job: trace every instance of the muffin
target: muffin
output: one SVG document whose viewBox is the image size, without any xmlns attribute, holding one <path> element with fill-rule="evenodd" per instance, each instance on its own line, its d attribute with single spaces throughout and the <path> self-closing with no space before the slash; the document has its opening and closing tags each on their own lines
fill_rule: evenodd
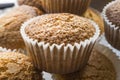
<svg viewBox="0 0 120 80">
<path fill-rule="evenodd" d="M 103 34 L 104 32 L 104 22 L 102 17 L 100 13 L 96 10 L 92 8 L 91 8 L 87 9 L 87 10 L 83 15 L 83 17 L 90 19 L 94 21 L 98 24 L 100 29 L 100 33 Z"/>
<path fill-rule="evenodd" d="M 107 3 L 107 7 L 106 5 L 105 8 L 103 10 L 103 15 L 106 26 L 105 27 L 105 35 L 108 42 L 115 48 L 119 50 L 120 50 L 120 4 L 119 6 L 120 2 L 119 0 L 115 0 L 117 1 L 113 1 L 108 4 Z"/>
<path fill-rule="evenodd" d="M 82 17 L 80 17 L 76 15 L 68 13 L 58 13 L 54 14 L 48 14 L 36 17 L 24 23 L 22 27 L 21 28 L 21 34 L 23 38 L 30 56 L 34 62 L 34 64 L 38 69 L 53 73 L 58 73 L 63 74 L 70 73 L 76 71 L 84 66 L 88 60 L 92 49 L 94 44 L 100 33 L 99 28 L 94 22 Z"/>
<path fill-rule="evenodd" d="M 1 47 L 5 47 L 11 49 L 24 49 L 25 45 L 24 47 L 24 42 L 20 34 L 20 27 L 24 21 L 25 21 L 31 18 L 42 14 L 43 13 L 39 10 L 37 8 L 25 5 L 24 5 L 14 8 L 10 11 L 6 13 L 1 16 L 0 17 L 0 45 Z"/>
<path fill-rule="evenodd" d="M 18 0 L 18 4 L 21 5 L 26 5 L 33 6 L 39 9 L 39 10 L 43 10 L 44 11 L 42 7 L 41 6 L 41 0 Z"/>
<path fill-rule="evenodd" d="M 32 63 L 31 62 L 30 58 L 22 54 L 15 52 L 0 52 L 0 80 L 41 80 L 41 78 L 39 72 L 36 71 Z"/>
<path fill-rule="evenodd" d="M 116 80 L 116 76 L 117 78 L 116 73 L 116 72 L 114 67 L 111 61 L 104 55 L 95 50 L 93 51 L 92 52 L 92 53 L 88 62 L 86 66 L 87 67 L 84 67 L 83 71 L 79 71 L 75 73 L 65 75 L 53 74 L 53 80 Z"/>
<path fill-rule="evenodd" d="M 85 12 L 89 5 L 91 1 L 92 0 L 41 0 L 41 4 L 44 10 L 49 13 L 64 13 L 62 12 L 67 13 L 71 13 L 81 15 Z"/>
</svg>

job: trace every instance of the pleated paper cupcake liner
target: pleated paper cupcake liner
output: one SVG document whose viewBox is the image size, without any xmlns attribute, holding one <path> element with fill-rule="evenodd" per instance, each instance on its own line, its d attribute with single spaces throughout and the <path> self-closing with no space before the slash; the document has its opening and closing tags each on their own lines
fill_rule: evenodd
<svg viewBox="0 0 120 80">
<path fill-rule="evenodd" d="M 27 48 L 27 50 L 34 64 L 38 69 L 53 73 L 58 73 L 62 74 L 71 73 L 76 71 L 82 68 L 83 67 L 84 67 L 88 60 L 91 53 L 91 51 L 95 43 L 97 38 L 99 37 L 100 33 L 100 31 L 98 25 L 92 21 L 91 22 L 94 26 L 96 30 L 95 34 L 94 35 L 94 36 L 89 39 L 86 40 L 79 43 L 74 43 L 74 45 L 69 44 L 65 45 L 63 44 L 57 45 L 59 44 L 54 44 L 50 45 L 49 43 L 39 42 L 36 40 L 30 39 L 25 32 L 25 27 L 35 19 L 39 18 L 40 17 L 35 17 L 37 18 L 34 18 L 24 23 L 22 27 L 21 28 L 21 34 L 23 38 Z"/>
<path fill-rule="evenodd" d="M 64 12 L 69 13 L 67 12 L 80 15 L 84 13 L 87 9 L 91 1 L 92 0 L 41 0 L 42 6 L 45 10 L 46 12 L 51 13 L 59 13 L 61 12 L 64 13 L 62 12 L 66 13 Z"/>
<path fill-rule="evenodd" d="M 0 48 L 0 52 L 16 52 L 18 50 L 15 49 L 13 50 L 1 47 Z"/>
<path fill-rule="evenodd" d="M 115 48 L 119 50 L 120 50 L 120 31 L 119 27 L 115 25 L 111 22 L 109 20 L 106 15 L 106 9 L 110 6 L 116 2 L 117 1 L 113 1 L 113 2 L 108 3 L 110 4 L 106 4 L 108 5 L 104 7 L 103 12 L 103 16 L 105 23 L 105 36 L 108 42 Z"/>
</svg>

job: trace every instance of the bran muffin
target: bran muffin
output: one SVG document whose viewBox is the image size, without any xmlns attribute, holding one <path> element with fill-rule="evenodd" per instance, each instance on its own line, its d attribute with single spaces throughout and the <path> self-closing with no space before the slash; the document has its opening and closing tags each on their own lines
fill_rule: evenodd
<svg viewBox="0 0 120 80">
<path fill-rule="evenodd" d="M 18 4 L 21 5 L 26 5 L 33 6 L 39 9 L 39 10 L 43 10 L 44 11 L 41 6 L 41 0 L 18 0 Z"/>
<path fill-rule="evenodd" d="M 36 71 L 32 63 L 31 62 L 30 58 L 28 57 L 23 54 L 15 52 L 0 52 L 0 80 L 41 80 L 40 73 Z"/>
<path fill-rule="evenodd" d="M 113 1 L 108 4 L 107 3 L 107 7 L 106 5 L 105 8 L 103 10 L 103 15 L 105 22 L 106 26 L 105 27 L 105 35 L 108 42 L 115 48 L 119 50 L 120 50 L 120 4 L 119 6 L 120 2 L 120 1 L 116 0 L 117 1 Z"/>
<path fill-rule="evenodd" d="M 0 45 L 1 47 L 5 47 L 11 49 L 19 49 L 19 48 L 23 49 L 24 47 L 24 40 L 23 42 L 22 38 L 20 34 L 20 30 L 19 32 L 20 28 L 20 26 L 21 26 L 23 22 L 31 18 L 42 14 L 42 11 L 38 10 L 37 8 L 25 5 L 24 5 L 14 8 L 10 11 L 1 16 L 0 17 Z"/>
<path fill-rule="evenodd" d="M 104 33 L 104 21 L 100 13 L 96 10 L 92 8 L 88 8 L 84 15 L 83 14 L 84 17 L 92 20 L 96 22 L 99 26 L 101 33 L 100 31 L 101 35 Z"/>
<path fill-rule="evenodd" d="M 63 75 L 53 74 L 53 80 L 116 80 L 116 72 L 114 67 L 111 61 L 104 55 L 95 50 L 93 50 L 89 60 L 86 66 L 84 67 L 83 71 L 79 71 L 74 73 Z"/>
<path fill-rule="evenodd" d="M 34 62 L 35 66 L 42 70 L 53 73 L 57 73 L 64 74 L 73 72 L 84 66 L 89 58 L 90 54 L 95 42 L 98 37 L 100 33 L 99 27 L 94 23 L 94 22 L 82 17 L 80 17 L 76 15 L 68 13 L 58 13 L 54 14 L 48 14 L 36 17 L 24 23 L 22 27 L 21 28 L 21 33 L 23 38 L 26 43 L 26 46 L 28 50 L 29 54 Z"/>
<path fill-rule="evenodd" d="M 73 14 L 82 15 L 87 9 L 88 8 L 91 1 L 92 0 L 41 0 L 41 4 L 44 10 L 48 13 L 72 13 Z"/>
</svg>

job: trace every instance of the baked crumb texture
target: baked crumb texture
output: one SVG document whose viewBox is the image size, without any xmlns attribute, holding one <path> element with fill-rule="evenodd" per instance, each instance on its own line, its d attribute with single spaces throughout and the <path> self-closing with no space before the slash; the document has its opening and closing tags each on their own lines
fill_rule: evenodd
<svg viewBox="0 0 120 80">
<path fill-rule="evenodd" d="M 113 23 L 111 24 L 117 25 L 115 26 L 119 27 L 120 30 L 120 1 L 115 1 L 117 2 L 113 2 L 115 3 L 111 5 L 106 9 L 106 14 L 109 21 Z"/>
<path fill-rule="evenodd" d="M 31 60 L 26 56 L 22 54 L 13 52 L 3 53 L 5 52 L 0 52 L 0 80 L 40 80 L 39 77 L 40 77 L 39 75 L 35 70 L 32 63 L 31 64 Z"/>
<path fill-rule="evenodd" d="M 41 4 L 41 0 L 18 0 L 18 4 L 21 5 L 26 5 L 33 6 L 39 9 L 40 11 L 42 9 Z"/>
<path fill-rule="evenodd" d="M 90 58 L 87 64 L 82 71 L 79 71 L 74 73 L 63 75 L 53 74 L 53 76 L 54 80 L 116 80 L 116 72 L 114 67 L 112 63 L 107 57 L 95 50 L 93 50 L 91 54 Z"/>
<path fill-rule="evenodd" d="M 24 5 L 13 9 L 2 16 L 0 18 L 0 46 L 8 48 L 13 49 L 23 48 L 24 47 L 24 43 L 21 37 L 20 32 L 21 31 L 19 31 L 22 24 L 24 22 L 29 19 L 38 15 L 42 14 L 42 12 L 37 9 L 38 8 L 27 6 L 28 5 Z"/>
<path fill-rule="evenodd" d="M 82 77 L 82 79 L 80 80 L 116 80 L 116 76 L 117 78 L 116 73 L 116 72 L 114 67 L 112 63 L 107 57 L 100 53 L 96 51 L 93 51 L 90 57 L 90 59 L 87 64 L 87 65 L 84 70 L 82 74 L 83 74 Z"/>
<path fill-rule="evenodd" d="M 29 24 L 25 29 L 26 34 L 31 38 L 35 40 L 38 40 L 38 42 L 43 41 L 47 43 L 54 44 L 54 43 L 57 44 L 61 44 L 63 43 L 68 44 L 68 43 L 72 44 L 76 43 L 80 43 L 80 42 L 90 38 L 93 37 L 94 33 L 95 33 L 95 29 L 88 19 L 80 17 L 79 16 L 67 13 L 59 13 L 57 14 L 48 14 L 40 16 L 30 23 Z"/>
</svg>

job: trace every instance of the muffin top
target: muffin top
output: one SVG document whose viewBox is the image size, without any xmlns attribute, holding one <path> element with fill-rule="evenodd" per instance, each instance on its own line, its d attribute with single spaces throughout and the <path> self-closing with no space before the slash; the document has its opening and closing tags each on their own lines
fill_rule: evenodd
<svg viewBox="0 0 120 80">
<path fill-rule="evenodd" d="M 57 13 L 55 14 L 48 14 L 40 16 L 36 18 L 32 19 L 32 21 L 26 25 L 25 31 L 27 35 L 31 38 L 35 40 L 38 40 L 38 42 L 43 41 L 47 43 L 54 44 L 54 43 L 57 44 L 65 43 L 66 44 L 71 43 L 69 44 L 80 43 L 82 41 L 83 41 L 90 38 L 91 36 L 92 38 L 95 32 L 95 29 L 93 25 L 88 19 L 80 17 L 76 15 L 67 13 Z"/>
<path fill-rule="evenodd" d="M 36 7 L 41 10 L 42 9 L 41 4 L 41 0 L 18 0 L 18 4 L 21 5 L 27 5 Z"/>
<path fill-rule="evenodd" d="M 28 59 L 30 58 L 22 54 L 15 52 L 0 52 L 0 80 L 38 80 L 40 79 L 36 79 L 39 77 L 33 66 L 33 64 L 32 64 L 30 59 Z"/>
<path fill-rule="evenodd" d="M 120 1 L 115 1 L 114 4 L 111 5 L 107 8 L 106 13 L 107 16 L 110 22 L 112 22 L 112 23 L 120 28 Z"/>
<path fill-rule="evenodd" d="M 39 15 L 42 14 L 42 11 L 38 10 L 37 8 L 25 5 L 21 5 L 23 6 L 16 7 L 11 10 L 12 11 L 7 12 L 3 15 L 0 17 L 0 31 L 4 29 L 4 30 L 9 31 L 14 31 L 19 30 L 22 23 L 26 21 L 26 20 Z"/>
<path fill-rule="evenodd" d="M 116 80 L 116 72 L 114 67 L 112 63 L 106 56 L 95 50 L 93 50 L 93 51 L 88 62 L 86 67 L 85 68 L 83 72 L 80 80 Z"/>
<path fill-rule="evenodd" d="M 17 49 L 22 48 L 23 50 L 24 46 L 24 43 L 22 38 L 20 34 L 20 31 L 19 31 L 22 24 L 27 20 L 36 16 L 43 14 L 43 12 L 34 7 L 29 6 L 25 5 L 21 5 L 23 6 L 16 7 L 7 12 L 1 16 L 0 17 L 0 46 L 12 49 Z M 15 45 L 18 44 L 20 45 Z"/>
<path fill-rule="evenodd" d="M 53 80 L 116 80 L 116 72 L 114 67 L 112 63 L 106 56 L 95 50 L 93 50 L 89 60 L 86 66 L 84 67 L 83 71 L 79 71 L 77 72 L 65 75 L 55 75 L 57 74 L 53 75 L 53 78 L 56 78 Z"/>
</svg>

